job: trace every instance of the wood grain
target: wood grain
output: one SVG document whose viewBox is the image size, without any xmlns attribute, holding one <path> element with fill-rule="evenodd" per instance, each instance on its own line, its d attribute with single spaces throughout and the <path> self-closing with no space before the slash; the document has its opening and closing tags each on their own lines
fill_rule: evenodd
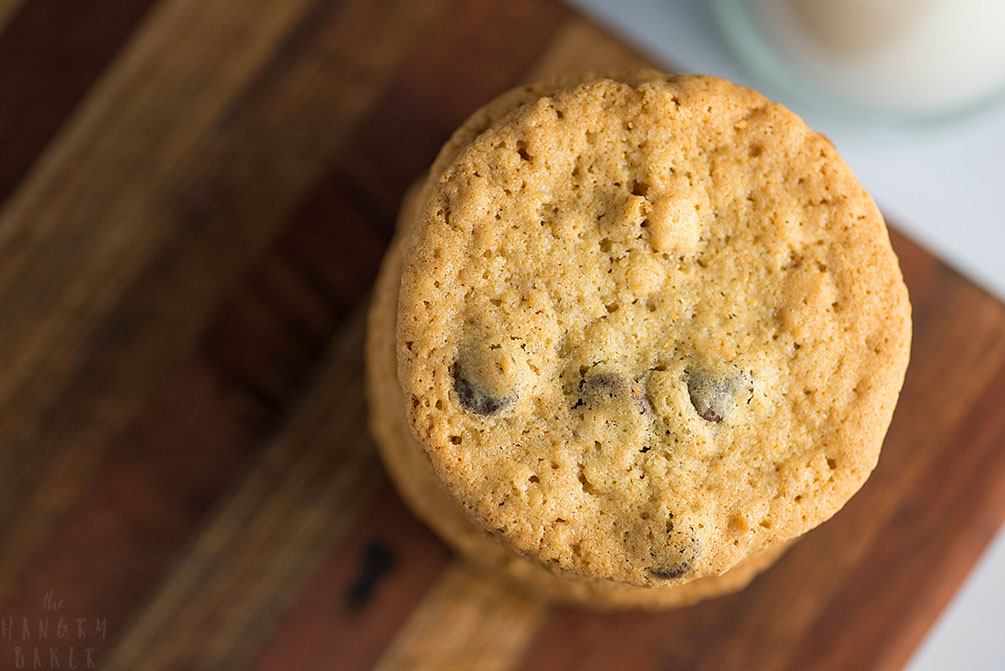
<svg viewBox="0 0 1005 671">
<path fill-rule="evenodd" d="M 604 615 L 550 609 L 474 575 L 406 511 L 385 480 L 364 429 L 359 353 L 367 294 L 405 188 L 423 171 L 452 130 L 476 107 L 519 82 L 575 69 L 620 70 L 644 63 L 640 55 L 552 0 L 274 0 L 251 4 L 230 0 L 104 0 L 70 8 L 54 0 L 0 1 L 0 127 L 7 150 L 0 154 L 0 524 L 0 611 L 6 616 L 45 616 L 41 596 L 51 590 L 64 598 L 66 616 L 107 619 L 106 634 L 93 643 L 102 668 L 187 669 L 658 668 L 900 668 L 1005 518 L 1005 308 L 918 246 L 893 233 L 915 309 L 913 361 L 879 467 L 864 489 L 832 521 L 810 534 L 745 592 L 669 613 Z M 0 639 L 0 668 L 10 667 L 13 641 Z"/>
<path fill-rule="evenodd" d="M 233 373 L 233 359 L 246 351 L 245 369 L 268 367 L 275 379 L 277 361 L 254 362 L 261 349 L 274 345 L 289 358 L 304 355 L 303 342 L 253 342 L 241 332 L 263 337 L 273 328 L 297 323 L 250 291 L 236 299 L 234 307 L 220 309 L 220 299 L 274 239 L 275 233 L 293 212 L 365 108 L 363 104 L 380 92 L 379 79 L 360 78 L 356 62 L 345 58 L 315 59 L 306 54 L 280 77 L 272 77 L 269 84 L 235 79 L 234 86 L 257 86 L 258 94 L 248 96 L 235 89 L 229 95 L 244 98 L 240 114 L 224 110 L 232 125 L 225 131 L 209 129 L 190 159 L 175 167 L 176 173 L 162 181 L 152 178 L 147 189 L 150 209 L 156 209 L 165 226 L 164 239 L 136 275 L 89 342 L 76 343 L 85 359 L 80 370 L 68 370 L 62 378 L 50 371 L 46 381 L 54 408 L 38 410 L 39 421 L 18 437 L 24 451 L 7 450 L 10 467 L 0 476 L 15 481 L 34 505 L 20 505 L 4 528 L 0 578 L 16 573 L 55 519 L 82 494 L 80 474 L 96 467 L 102 455 L 141 410 L 144 396 L 196 341 L 216 307 L 218 320 L 241 323 L 212 330 L 209 337 L 229 341 L 211 353 L 217 367 Z M 299 39 L 323 53 L 335 49 L 357 54 L 364 39 L 360 30 L 377 16 L 365 5 L 354 10 L 356 15 L 312 26 L 329 28 L 315 40 Z M 385 65 L 393 61 L 394 50 L 408 48 L 401 33 L 387 35 Z M 112 190 L 115 181 L 100 173 L 79 189 Z M 308 294 L 289 291 L 278 305 L 288 311 L 290 299 Z M 384 238 L 378 238 L 369 257 L 375 266 Z M 320 100 L 314 89 L 320 82 L 329 98 Z M 283 266 L 281 258 L 265 270 L 274 274 Z M 366 58 L 366 68 L 377 68 L 381 59 Z M 138 155 L 150 148 L 140 143 L 130 150 Z M 203 70 L 203 61 L 196 60 L 183 66 Z M 74 314 L 61 314 L 63 321 L 76 325 Z M 361 296 L 369 278 L 357 279 Z M 55 324 L 56 333 L 66 337 L 64 324 Z M 40 467 L 38 462 L 51 455 L 53 463 Z M 402 8 L 403 19 L 415 13 L 407 7 Z M 170 76 L 186 82 L 184 71 Z M 341 106 L 343 96 L 357 104 Z M 149 103 L 153 109 L 165 101 L 158 99 Z M 51 389 L 65 379 L 66 389 Z M 334 321 L 320 337 L 329 337 Z M 329 308 L 325 304 L 319 309 L 328 318 Z M 92 216 L 106 216 L 98 206 Z M 201 14 L 198 2 L 189 11 Z M 167 68 L 154 54 L 159 69 Z M 408 31 L 407 19 L 399 28 Z M 17 482 L 22 472 L 31 474 Z"/>
<path fill-rule="evenodd" d="M 103 664 L 110 669 L 236 668 L 246 662 L 259 647 L 261 637 L 273 627 L 290 599 L 317 569 L 325 555 L 377 488 L 383 476 L 373 449 L 365 434 L 365 409 L 361 395 L 354 392 L 361 386 L 362 316 L 353 319 L 343 337 L 335 339 L 332 351 L 321 364 L 315 384 L 284 430 L 239 483 L 195 540 L 184 560 L 154 594 L 142 616 L 135 620 Z"/>
<path fill-rule="evenodd" d="M 412 671 L 420 669 L 506 671 L 524 648 L 546 614 L 546 606 L 528 598 L 504 584 L 488 579 L 470 566 L 457 562 L 447 569 L 375 666 L 378 671 Z"/>
<path fill-rule="evenodd" d="M 0 34 L 2 34 L 12 16 L 14 15 L 21 6 L 25 0 L 0 0 Z"/>
<path fill-rule="evenodd" d="M 101 0 L 83 3 L 54 0 L 0 0 L 0 90 L 4 91 L 3 103 L 0 107 L 0 137 L 4 138 L 4 159 L 0 164 L 0 201 L 7 196 L 29 169 L 42 148 L 72 113 L 76 106 L 126 42 L 153 2 L 149 0 Z M 103 39 L 91 39 L 98 30 Z"/>
<path fill-rule="evenodd" d="M 297 601 L 269 637 L 252 666 L 256 670 L 371 668 L 451 560 L 448 549 L 405 510 L 404 505 L 388 485 L 384 486 L 331 551 L 324 565 L 301 591 Z M 382 550 L 388 559 L 385 572 L 373 571 L 373 554 Z"/>
<path fill-rule="evenodd" d="M 141 32 L 92 91 L 0 213 L 0 325 L 0 366 L 6 371 L 0 382 L 0 434 L 9 438 L 0 457 L 0 512 L 6 520 L 0 582 L 20 565 L 47 528 L 45 510 L 57 514 L 77 496 L 111 435 L 138 410 L 144 385 L 165 373 L 154 366 L 175 363 L 171 350 L 189 343 L 216 294 L 213 281 L 227 282 L 254 251 L 263 227 L 248 227 L 233 252 L 207 265 L 207 256 L 198 257 L 199 267 L 208 269 L 180 304 L 176 294 L 159 295 L 157 283 L 143 289 L 134 284 L 159 250 L 172 250 L 171 231 L 192 224 L 165 206 L 162 192 L 187 173 L 187 164 L 234 92 L 234 87 L 252 77 L 295 13 L 295 2 L 251 13 L 226 4 L 207 12 L 204 3 L 179 0 L 159 5 Z M 190 317 L 172 322 L 173 332 L 156 322 L 159 310 Z M 271 31 L 257 31 L 257 39 L 246 40 L 241 37 L 257 21 L 273 27 Z M 218 45 L 221 54 L 206 53 L 206 44 Z M 130 301 L 130 291 L 143 291 L 143 299 Z M 139 312 L 132 321 L 116 310 Z M 205 58 L 213 58 L 218 68 L 204 68 Z M 170 267 L 169 273 L 184 273 L 184 265 Z M 12 508 L 12 499 L 22 497 L 18 508 Z"/>
</svg>

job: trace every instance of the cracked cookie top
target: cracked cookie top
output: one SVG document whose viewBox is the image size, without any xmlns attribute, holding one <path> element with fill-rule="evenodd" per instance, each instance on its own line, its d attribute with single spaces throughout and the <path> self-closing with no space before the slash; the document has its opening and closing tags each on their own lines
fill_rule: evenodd
<svg viewBox="0 0 1005 671">
<path fill-rule="evenodd" d="M 575 84 L 526 101 L 440 155 L 408 242 L 398 306 L 398 372 L 411 428 L 447 489 L 478 521 L 528 555 L 570 571 L 639 585 L 680 583 L 723 572 L 753 552 L 802 533 L 832 516 L 861 485 L 875 465 L 907 367 L 911 307 L 881 214 L 829 142 L 784 108 L 747 89 L 710 77 L 648 74 Z"/>
</svg>

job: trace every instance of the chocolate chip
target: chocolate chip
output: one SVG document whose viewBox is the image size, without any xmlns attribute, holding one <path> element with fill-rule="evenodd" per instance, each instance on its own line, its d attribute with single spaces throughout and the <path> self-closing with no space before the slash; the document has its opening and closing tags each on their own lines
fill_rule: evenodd
<svg viewBox="0 0 1005 671">
<path fill-rule="evenodd" d="M 576 406 L 593 403 L 607 399 L 613 399 L 624 396 L 631 398 L 638 410 L 640 415 L 651 418 L 653 412 L 651 404 L 644 390 L 626 376 L 613 372 L 606 371 L 590 375 L 581 382 L 581 397 Z"/>
<path fill-rule="evenodd" d="M 692 570 L 689 562 L 684 562 L 680 564 L 669 568 L 664 567 L 658 568 L 651 568 L 647 569 L 649 574 L 655 578 L 665 580 L 672 580 L 684 576 Z"/>
<path fill-rule="evenodd" d="M 671 529 L 667 531 L 670 536 L 670 553 L 678 556 L 675 560 L 656 566 L 648 568 L 647 571 L 652 577 L 663 580 L 673 580 L 684 576 L 692 572 L 701 554 L 701 544 L 694 532 L 688 533 L 675 532 Z"/>
<path fill-rule="evenodd" d="M 690 401 L 700 417 L 710 422 L 718 423 L 723 421 L 735 407 L 739 401 L 745 397 L 748 401 L 753 391 L 751 377 L 734 366 L 723 370 L 714 371 L 700 368 L 687 370 L 687 385 Z"/>
<path fill-rule="evenodd" d="M 461 374 L 457 366 L 453 369 L 454 383 L 454 390 L 461 405 L 473 413 L 484 416 L 494 415 L 511 406 L 515 401 L 517 396 L 516 391 L 506 396 L 496 396 L 488 393 L 473 384 Z"/>
</svg>

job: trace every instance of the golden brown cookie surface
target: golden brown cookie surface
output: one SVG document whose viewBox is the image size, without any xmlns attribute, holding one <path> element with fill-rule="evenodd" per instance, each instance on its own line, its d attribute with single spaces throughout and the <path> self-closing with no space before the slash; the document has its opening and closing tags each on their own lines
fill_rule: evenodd
<svg viewBox="0 0 1005 671">
<path fill-rule="evenodd" d="M 398 307 L 398 367 L 412 430 L 447 488 L 478 520 L 521 551 L 566 570 L 636 584 L 670 584 L 721 573 L 761 548 L 802 533 L 831 516 L 858 489 L 875 464 L 906 368 L 910 336 L 909 303 L 880 213 L 828 141 L 781 107 L 746 89 L 708 77 L 680 77 L 625 83 L 600 79 L 528 103 L 488 126 L 450 160 L 439 161 L 410 239 Z"/>
<path fill-rule="evenodd" d="M 383 460 L 399 492 L 413 511 L 464 557 L 480 565 L 489 577 L 506 580 L 545 600 L 604 610 L 630 608 L 658 609 L 682 606 L 740 589 L 774 561 L 784 550 L 784 546 L 776 546 L 747 559 L 725 575 L 696 580 L 685 585 L 660 588 L 636 587 L 550 570 L 507 549 L 501 541 L 480 528 L 447 493 L 439 482 L 423 450 L 412 437 L 404 410 L 404 399 L 396 378 L 394 325 L 401 265 L 401 247 L 396 239 L 384 260 L 377 283 L 368 322 L 367 343 L 367 386 L 371 428 Z M 410 209 L 409 198 L 402 210 L 402 219 L 407 221 Z"/>
</svg>

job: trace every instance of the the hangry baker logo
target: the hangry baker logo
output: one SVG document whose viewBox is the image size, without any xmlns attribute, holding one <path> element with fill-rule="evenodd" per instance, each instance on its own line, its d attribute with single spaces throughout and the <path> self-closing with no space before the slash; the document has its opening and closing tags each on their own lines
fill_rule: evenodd
<svg viewBox="0 0 1005 671">
<path fill-rule="evenodd" d="M 5 646 L 3 668 L 41 670 L 60 669 L 77 670 L 96 669 L 95 659 L 98 647 L 107 635 L 107 619 L 102 617 L 76 617 L 69 614 L 66 602 L 51 589 L 41 597 L 41 610 L 38 614 L 0 617 L 0 640 Z"/>
</svg>

